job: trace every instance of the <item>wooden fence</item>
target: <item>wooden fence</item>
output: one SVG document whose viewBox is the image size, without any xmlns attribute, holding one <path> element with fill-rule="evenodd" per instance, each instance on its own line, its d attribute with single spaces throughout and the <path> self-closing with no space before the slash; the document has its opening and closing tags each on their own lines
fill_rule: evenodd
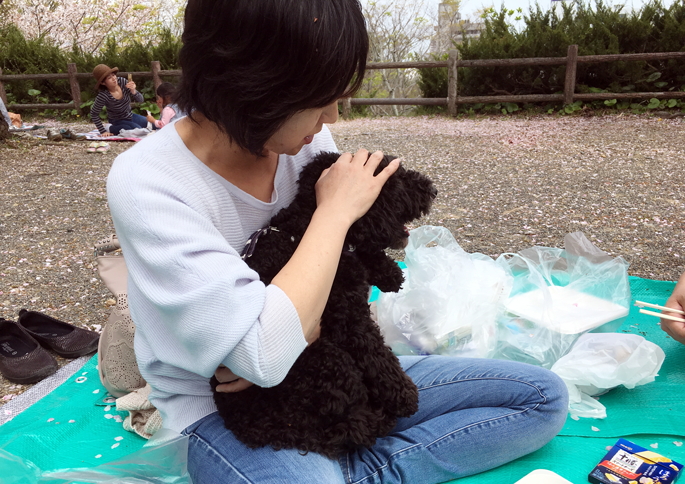
<svg viewBox="0 0 685 484">
<path fill-rule="evenodd" d="M 367 69 L 410 68 L 448 67 L 448 98 L 346 98 L 341 100 L 343 107 L 343 118 L 348 118 L 352 105 L 428 105 L 447 106 L 450 114 L 456 117 L 458 104 L 494 103 L 510 102 L 514 103 L 551 102 L 562 102 L 565 106 L 577 100 L 589 101 L 619 99 L 652 99 L 685 98 L 685 92 L 676 91 L 668 92 L 613 93 L 575 93 L 577 65 L 581 63 L 593 63 L 615 61 L 632 61 L 678 59 L 685 59 L 685 52 L 598 55 L 578 56 L 578 45 L 569 45 L 566 57 L 465 60 L 459 59 L 458 50 L 451 50 L 447 61 L 385 63 L 367 63 Z M 457 67 L 464 67 L 543 66 L 541 65 L 565 65 L 566 69 L 564 94 L 505 95 L 487 96 L 457 96 Z"/>
<path fill-rule="evenodd" d="M 7 107 L 8 111 L 17 111 L 35 109 L 41 110 L 46 109 L 76 109 L 79 115 L 81 112 L 81 92 L 78 79 L 93 79 L 92 73 L 78 73 L 75 64 L 69 63 L 67 66 L 67 73 L 49 74 L 31 74 L 3 75 L 0 68 L 0 96 Z M 7 105 L 7 97 L 3 82 L 25 80 L 57 80 L 60 79 L 68 79 L 70 82 L 71 93 L 73 101 L 69 103 L 51 104 L 15 104 Z M 153 78 L 155 89 L 162 83 L 161 76 L 181 77 L 181 70 L 161 70 L 159 61 L 152 61 L 150 71 L 134 72 L 129 72 L 119 71 L 118 75 L 123 76 L 130 74 L 137 78 Z"/>
<path fill-rule="evenodd" d="M 569 45 L 566 57 L 465 60 L 459 59 L 458 50 L 450 50 L 447 61 L 367 63 L 367 69 L 415 68 L 413 69 L 444 67 L 448 67 L 448 98 L 346 98 L 341 100 L 344 119 L 349 116 L 352 105 L 427 105 L 448 106 L 449 114 L 456 116 L 458 104 L 517 102 L 560 102 L 566 105 L 578 100 L 589 101 L 617 99 L 652 99 L 685 98 L 685 92 L 677 91 L 662 92 L 600 93 L 575 93 L 576 83 L 576 70 L 578 64 L 617 61 L 638 61 L 680 59 L 685 60 L 685 52 L 598 55 L 578 56 L 578 45 Z M 564 94 L 503 95 L 489 96 L 457 96 L 457 87 L 458 83 L 457 68 L 464 67 L 542 66 L 543 65 L 566 65 L 565 85 Z M 7 106 L 9 110 L 44 109 L 75 109 L 80 113 L 81 97 L 78 79 L 92 78 L 91 73 L 78 73 L 75 64 L 68 64 L 68 72 L 60 74 L 37 74 L 3 75 L 0 68 L 0 95 L 6 104 L 7 100 L 3 82 L 24 80 L 69 79 L 73 101 L 69 103 L 59 104 L 14 104 Z M 153 78 L 155 89 L 161 82 L 161 76 L 177 77 L 181 75 L 181 70 L 161 70 L 159 61 L 152 61 L 150 71 L 130 72 L 136 78 Z M 126 76 L 129 72 L 121 72 L 118 74 Z"/>
</svg>

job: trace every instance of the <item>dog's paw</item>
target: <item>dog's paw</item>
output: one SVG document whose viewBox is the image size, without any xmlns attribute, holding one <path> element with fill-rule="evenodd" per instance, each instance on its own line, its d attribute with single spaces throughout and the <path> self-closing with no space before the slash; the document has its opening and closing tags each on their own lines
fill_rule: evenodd
<svg viewBox="0 0 685 484">
<path fill-rule="evenodd" d="M 404 277 L 401 268 L 393 262 L 393 265 L 388 267 L 384 274 L 375 281 L 375 284 L 381 292 L 399 292 L 404 281 Z"/>
</svg>

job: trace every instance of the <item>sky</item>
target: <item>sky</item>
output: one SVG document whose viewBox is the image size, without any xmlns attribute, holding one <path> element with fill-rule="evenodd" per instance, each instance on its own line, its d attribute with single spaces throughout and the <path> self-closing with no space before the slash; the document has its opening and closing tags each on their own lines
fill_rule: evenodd
<svg viewBox="0 0 685 484">
<path fill-rule="evenodd" d="M 509 9 L 515 9 L 522 8 L 524 12 L 528 11 L 531 4 L 534 5 L 536 1 L 526 0 L 462 0 L 461 13 L 463 18 L 467 18 L 472 17 L 475 11 L 484 7 L 493 6 L 497 9 L 503 4 Z M 646 2 L 642 0 L 612 0 L 608 0 L 607 3 L 620 4 L 624 4 L 629 8 L 639 9 Z M 437 11 L 437 6 L 441 0 L 428 0 L 432 7 Z M 540 6 L 550 6 L 550 0 L 539 0 Z M 663 0 L 664 6 L 670 6 L 674 0 Z"/>
</svg>

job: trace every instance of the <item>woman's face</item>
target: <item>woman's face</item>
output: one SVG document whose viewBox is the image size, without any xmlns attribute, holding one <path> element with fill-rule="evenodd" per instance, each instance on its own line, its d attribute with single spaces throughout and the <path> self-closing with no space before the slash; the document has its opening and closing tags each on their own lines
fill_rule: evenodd
<svg viewBox="0 0 685 484">
<path fill-rule="evenodd" d="M 338 118 L 338 107 L 336 101 L 322 108 L 309 109 L 300 112 L 291 117 L 266 143 L 265 148 L 278 154 L 296 155 L 305 144 L 310 144 L 315 134 L 320 132 L 324 123 L 331 124 L 336 122 Z"/>
<path fill-rule="evenodd" d="M 117 77 L 115 73 L 110 73 L 105 79 L 102 83 L 109 91 L 113 91 L 116 89 L 117 85 Z"/>
</svg>

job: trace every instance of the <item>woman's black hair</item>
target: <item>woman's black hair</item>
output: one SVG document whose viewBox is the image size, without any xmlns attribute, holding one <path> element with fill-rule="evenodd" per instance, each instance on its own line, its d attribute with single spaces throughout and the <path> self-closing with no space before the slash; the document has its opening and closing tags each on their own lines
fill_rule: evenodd
<svg viewBox="0 0 685 484">
<path fill-rule="evenodd" d="M 324 107 L 342 97 L 352 95 L 363 82 L 368 50 L 368 36 L 359 0 L 189 0 L 186 7 L 182 49 L 179 55 L 182 75 L 175 99 L 180 109 L 188 113 L 198 112 L 214 123 L 241 147 L 255 154 L 261 154 L 267 141 L 293 114 L 306 109 Z"/>
<path fill-rule="evenodd" d="M 156 95 L 160 97 L 164 100 L 168 97 L 173 97 L 174 93 L 175 95 L 176 87 L 171 83 L 167 82 L 163 82 L 157 87 L 156 91 Z"/>
</svg>

